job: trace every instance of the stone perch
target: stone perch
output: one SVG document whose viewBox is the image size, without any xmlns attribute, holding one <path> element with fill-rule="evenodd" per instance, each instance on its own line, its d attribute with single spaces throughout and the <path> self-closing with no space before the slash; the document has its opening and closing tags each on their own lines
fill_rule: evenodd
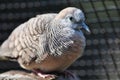
<svg viewBox="0 0 120 80">
<path fill-rule="evenodd" d="M 8 71 L 0 74 L 0 80 L 81 80 L 75 75 L 74 74 L 75 77 L 74 78 L 70 76 L 69 77 L 59 76 L 54 79 L 47 78 L 43 78 L 36 75 L 32 73 L 27 72 L 20 70 L 22 71 L 18 70 L 10 70 L 12 71 Z"/>
</svg>

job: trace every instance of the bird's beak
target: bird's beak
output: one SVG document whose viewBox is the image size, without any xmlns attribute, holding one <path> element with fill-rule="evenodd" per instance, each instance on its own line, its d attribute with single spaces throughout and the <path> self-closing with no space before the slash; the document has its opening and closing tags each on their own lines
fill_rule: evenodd
<svg viewBox="0 0 120 80">
<path fill-rule="evenodd" d="M 86 30 L 86 31 L 90 33 L 90 30 L 88 26 L 83 22 L 82 21 L 81 27 Z"/>
</svg>

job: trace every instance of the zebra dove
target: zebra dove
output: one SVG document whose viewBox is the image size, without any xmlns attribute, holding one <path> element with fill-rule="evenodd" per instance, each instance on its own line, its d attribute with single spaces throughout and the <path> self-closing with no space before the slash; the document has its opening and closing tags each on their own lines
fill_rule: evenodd
<svg viewBox="0 0 120 80">
<path fill-rule="evenodd" d="M 62 72 L 68 68 L 71 64 L 81 56 L 84 50 L 86 44 L 84 35 L 81 29 L 83 28 L 84 29 L 89 32 L 90 32 L 89 28 L 88 27 L 85 23 L 85 18 L 84 14 L 80 9 L 73 7 L 69 7 L 62 10 L 58 13 L 52 13 L 37 15 L 36 17 L 32 18 L 26 22 L 17 27 L 11 34 L 6 41 L 4 41 L 0 48 L 0 57 L 2 57 L 2 59 L 14 60 L 18 61 L 18 62 L 22 68 L 33 71 L 37 72 L 38 75 L 44 78 L 48 76 L 47 73 L 53 72 Z M 43 75 L 40 71 L 46 74 Z"/>
</svg>

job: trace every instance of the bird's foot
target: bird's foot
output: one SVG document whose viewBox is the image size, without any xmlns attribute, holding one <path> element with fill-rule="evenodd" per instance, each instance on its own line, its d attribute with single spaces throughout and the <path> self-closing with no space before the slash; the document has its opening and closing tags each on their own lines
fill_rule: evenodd
<svg viewBox="0 0 120 80">
<path fill-rule="evenodd" d="M 42 72 L 39 70 L 34 70 L 33 72 L 40 77 L 45 79 L 46 78 L 51 80 L 56 78 L 57 76 L 53 74 L 46 74 Z"/>
<path fill-rule="evenodd" d="M 51 74 L 47 74 L 37 73 L 37 75 L 43 78 L 55 79 L 56 77 L 56 75 Z"/>
</svg>

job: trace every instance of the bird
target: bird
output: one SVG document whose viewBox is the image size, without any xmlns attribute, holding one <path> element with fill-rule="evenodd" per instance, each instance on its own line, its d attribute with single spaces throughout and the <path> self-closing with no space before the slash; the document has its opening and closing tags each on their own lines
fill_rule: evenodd
<svg viewBox="0 0 120 80">
<path fill-rule="evenodd" d="M 41 77 L 45 78 L 50 76 L 54 77 L 48 73 L 55 72 L 63 72 L 79 58 L 81 57 L 84 51 L 86 44 L 86 39 L 82 30 L 83 29 L 87 31 L 88 32 L 90 32 L 90 30 L 88 26 L 86 25 L 85 20 L 85 16 L 82 10 L 78 8 L 74 7 L 69 7 L 62 9 L 60 12 L 56 13 L 52 13 L 40 14 L 32 18 L 15 28 L 8 38 L 8 39 L 5 40 L 0 47 L 0 60 L 10 60 L 17 61 L 22 68 L 28 70 L 35 72 L 35 73 Z"/>
</svg>

